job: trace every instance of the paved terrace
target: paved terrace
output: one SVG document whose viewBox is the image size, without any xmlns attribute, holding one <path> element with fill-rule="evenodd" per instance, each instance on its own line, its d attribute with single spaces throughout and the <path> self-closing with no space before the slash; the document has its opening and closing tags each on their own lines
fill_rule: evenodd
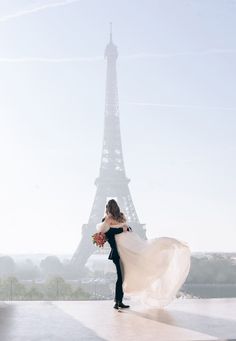
<svg viewBox="0 0 236 341">
<path fill-rule="evenodd" d="M 176 300 L 164 309 L 148 309 L 129 301 L 124 301 L 132 306 L 128 309 L 124 309 L 120 312 L 113 308 L 113 301 L 63 301 L 41 302 L 23 301 L 4 302 L 0 303 L 0 341 L 67 341 L 90 340 L 106 340 L 113 341 L 122 340 L 135 340 L 141 341 L 158 340 L 162 341 L 169 340 L 236 340 L 236 298 L 231 299 L 184 299 Z"/>
</svg>

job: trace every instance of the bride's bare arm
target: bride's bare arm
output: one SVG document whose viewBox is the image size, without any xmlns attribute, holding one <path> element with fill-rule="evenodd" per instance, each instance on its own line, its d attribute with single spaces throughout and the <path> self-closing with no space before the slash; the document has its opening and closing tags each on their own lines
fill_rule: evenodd
<svg viewBox="0 0 236 341">
<path fill-rule="evenodd" d="M 110 217 L 106 215 L 105 216 L 102 220 L 102 222 L 97 224 L 96 227 L 97 232 L 104 232 L 108 231 L 108 230 L 110 226 Z"/>
</svg>

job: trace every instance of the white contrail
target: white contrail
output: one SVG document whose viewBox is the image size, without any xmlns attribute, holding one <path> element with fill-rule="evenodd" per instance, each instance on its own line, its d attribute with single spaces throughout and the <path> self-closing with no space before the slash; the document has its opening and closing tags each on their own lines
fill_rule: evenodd
<svg viewBox="0 0 236 341">
<path fill-rule="evenodd" d="M 236 111 L 236 107 L 230 107 L 212 106 L 205 106 L 181 104 L 164 104 L 160 103 L 144 102 L 139 102 L 125 101 L 121 101 L 121 103 L 126 104 L 138 106 L 160 107 L 167 108 L 180 108 L 187 109 L 196 109 L 205 110 L 203 109 L 210 110 L 217 110 L 232 111 Z"/>
<path fill-rule="evenodd" d="M 0 56 L 0 63 L 72 63 L 89 62 L 93 62 L 100 61 L 104 59 L 102 56 L 97 56 L 93 57 L 82 57 L 54 58 L 35 57 L 29 58 L 31 57 L 13 58 L 1 58 Z"/>
<path fill-rule="evenodd" d="M 64 6 L 81 1 L 82 0 L 64 0 L 62 1 L 58 1 L 56 2 L 43 5 L 30 9 L 23 10 L 15 13 L 0 17 L 0 23 L 9 21 L 10 20 L 20 17 L 25 16 L 38 12 L 43 11 L 47 9 L 52 8 L 63 6 Z"/>
<path fill-rule="evenodd" d="M 211 49 L 199 51 L 187 51 L 172 53 L 154 53 L 156 54 L 141 53 L 133 54 L 125 56 L 121 56 L 120 58 L 129 60 L 130 59 L 146 59 L 169 58 L 185 56 L 200 56 L 215 55 L 232 54 L 236 54 L 236 49 L 221 49 L 213 48 L 215 49 Z"/>
<path fill-rule="evenodd" d="M 97 56 L 93 57 L 66 57 L 62 58 L 38 57 L 31 57 L 9 58 L 0 58 L 0 63 L 58 63 L 66 63 L 89 62 L 100 61 L 104 60 L 104 56 Z M 155 54 L 147 54 L 143 53 L 124 56 L 120 56 L 121 61 L 122 60 L 145 59 L 171 58 L 181 56 L 191 56 L 219 54 L 236 54 L 236 50 L 232 49 L 222 49 L 224 50 L 217 49 L 195 52 L 188 51 L 180 53 L 175 53 L 169 54 L 165 53 Z M 79 0 L 72 0 L 77 1 Z"/>
</svg>

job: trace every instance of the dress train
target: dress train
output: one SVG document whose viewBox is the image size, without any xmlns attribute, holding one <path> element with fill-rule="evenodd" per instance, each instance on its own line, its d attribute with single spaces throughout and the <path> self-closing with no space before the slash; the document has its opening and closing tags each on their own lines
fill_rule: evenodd
<svg viewBox="0 0 236 341">
<path fill-rule="evenodd" d="M 191 257 L 191 252 L 188 244 L 183 241 L 168 237 L 163 237 L 146 240 L 140 238 L 138 234 L 132 231 L 127 232 L 115 235 L 118 250 L 123 266 L 123 290 L 126 295 L 140 300 L 143 304 L 160 308 L 168 304 L 175 299 L 178 291 L 187 278 L 190 269 Z"/>
</svg>

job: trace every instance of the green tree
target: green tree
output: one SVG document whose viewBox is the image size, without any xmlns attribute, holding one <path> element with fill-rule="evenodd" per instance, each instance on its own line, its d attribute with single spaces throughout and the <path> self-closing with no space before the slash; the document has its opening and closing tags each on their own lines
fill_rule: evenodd
<svg viewBox="0 0 236 341">
<path fill-rule="evenodd" d="M 69 283 L 65 283 L 67 282 L 61 277 L 59 276 L 55 276 L 57 277 L 49 278 L 45 284 L 45 295 L 48 299 L 55 300 L 63 300 L 70 299 L 72 294 L 72 289 Z"/>
<path fill-rule="evenodd" d="M 47 256 L 45 259 L 41 260 L 40 264 L 40 268 L 41 268 L 43 273 L 45 276 L 46 277 L 50 275 L 51 276 L 56 276 L 56 275 L 60 276 L 63 272 L 63 266 L 61 262 L 58 257 L 54 256 Z"/>
<path fill-rule="evenodd" d="M 20 283 L 16 277 L 11 276 L 11 277 L 6 278 L 1 281 L 0 294 L 1 299 L 4 300 L 20 300 L 24 299 L 26 291 L 26 290 L 23 284 Z"/>
<path fill-rule="evenodd" d="M 17 278 L 22 279 L 30 280 L 35 279 L 40 277 L 40 271 L 38 267 L 30 259 L 26 259 L 26 260 L 22 262 L 17 265 L 16 274 Z"/>
<path fill-rule="evenodd" d="M 16 266 L 14 260 L 9 256 L 1 256 L 0 259 L 0 277 L 6 277 L 15 273 L 15 268 Z"/>
<path fill-rule="evenodd" d="M 89 300 L 91 297 L 91 295 L 83 290 L 83 289 L 79 287 L 75 290 L 74 290 L 71 296 L 72 299 L 79 300 Z"/>
<path fill-rule="evenodd" d="M 44 298 L 44 294 L 35 287 L 33 285 L 25 294 L 25 299 L 28 300 L 42 300 Z"/>
</svg>

